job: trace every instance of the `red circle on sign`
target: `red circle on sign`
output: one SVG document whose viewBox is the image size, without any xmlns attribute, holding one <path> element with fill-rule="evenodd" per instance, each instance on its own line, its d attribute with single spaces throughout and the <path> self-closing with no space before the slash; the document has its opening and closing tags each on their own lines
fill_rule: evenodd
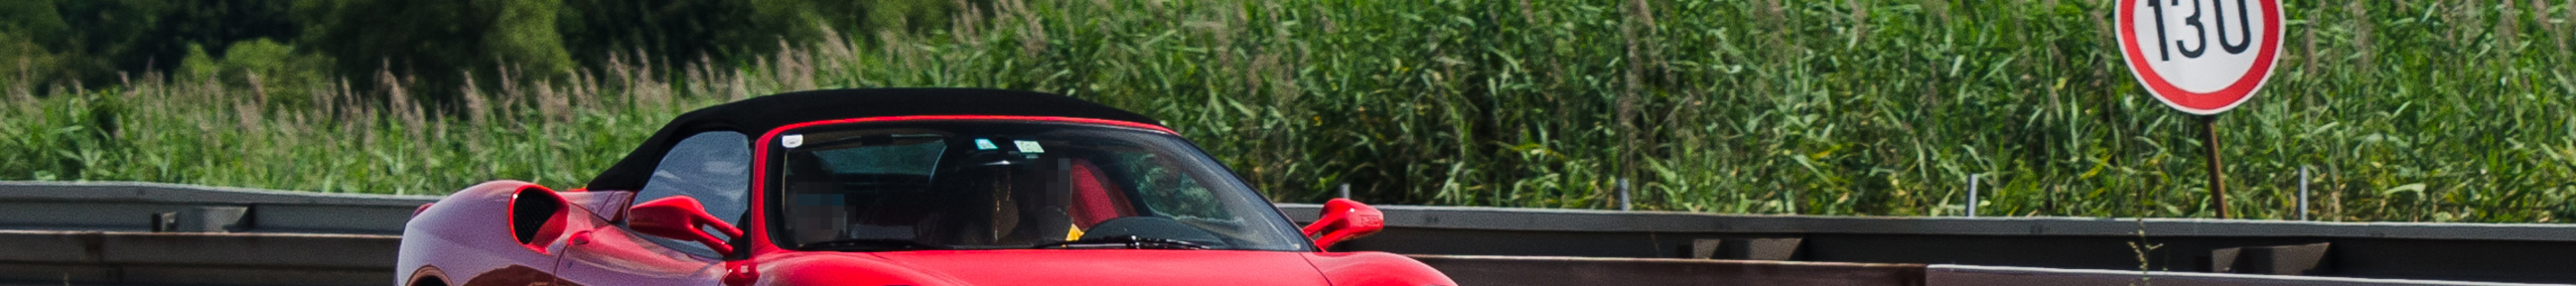
<svg viewBox="0 0 2576 286">
<path fill-rule="evenodd" d="M 2189 113 L 2207 115 L 2226 111 L 2246 102 L 2268 79 L 2280 48 L 2282 24 L 2280 13 L 2282 7 L 2277 0 L 2259 0 L 2265 7 L 2261 20 L 2264 27 L 2262 44 L 2251 67 L 2233 83 L 2220 90 L 2204 93 L 2186 91 L 2167 81 L 2164 76 L 2146 61 L 2136 35 L 2135 13 L 2129 10 L 2136 6 L 2139 0 L 2121 0 L 2114 13 L 2118 14 L 2116 27 L 2120 45 L 2128 65 L 2136 77 L 2160 100 L 2175 108 Z"/>
</svg>

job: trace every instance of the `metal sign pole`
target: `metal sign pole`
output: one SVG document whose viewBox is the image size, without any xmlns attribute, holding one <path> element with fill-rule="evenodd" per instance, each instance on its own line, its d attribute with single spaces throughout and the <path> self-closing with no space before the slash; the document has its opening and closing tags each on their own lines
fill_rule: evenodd
<svg viewBox="0 0 2576 286">
<path fill-rule="evenodd" d="M 2257 93 L 2272 74 L 2280 55 L 2282 36 L 2285 30 L 2284 7 L 2279 0 L 2239 0 L 2232 10 L 2200 1 L 2115 0 L 2117 46 L 2131 73 L 2154 98 L 2179 111 L 2200 115 L 2208 148 L 2210 205 L 2215 207 L 2218 219 L 2232 218 L 2226 199 L 2216 115 L 2237 107 Z M 2204 16 L 2215 18 L 2216 28 L 2204 26 Z M 2195 3 L 2186 9 L 2180 2 Z"/>
<path fill-rule="evenodd" d="M 2209 186 L 2211 193 L 2211 200 L 2216 209 L 2217 218 L 2222 219 L 2230 218 L 2228 205 L 2225 199 L 2226 190 L 2223 177 L 2221 157 L 2220 151 L 2221 147 L 2217 124 L 2218 116 L 2214 115 L 2199 116 L 2203 124 L 2204 130 L 2205 145 L 2208 146 L 2207 152 L 2209 181 Z"/>
</svg>

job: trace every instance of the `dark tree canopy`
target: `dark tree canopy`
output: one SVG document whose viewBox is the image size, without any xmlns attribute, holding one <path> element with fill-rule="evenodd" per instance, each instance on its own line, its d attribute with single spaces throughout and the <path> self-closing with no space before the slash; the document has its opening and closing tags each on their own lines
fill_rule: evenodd
<svg viewBox="0 0 2576 286">
<path fill-rule="evenodd" d="M 558 21 L 566 49 L 583 57 L 578 60 L 588 67 L 604 67 L 608 55 L 615 55 L 632 61 L 639 53 L 655 63 L 686 63 L 702 61 L 729 62 L 740 56 L 770 54 L 777 50 L 781 41 L 800 43 L 814 40 L 821 36 L 805 6 L 796 1 L 654 0 L 565 0 L 565 9 Z"/>
<path fill-rule="evenodd" d="M 0 0 L 0 67 L 18 74 L 41 75 L 0 79 L 0 85 L 45 85 L 71 83 L 98 86 L 118 84 L 120 71 L 136 77 L 147 72 L 193 77 L 220 76 L 229 82 L 249 81 L 251 72 L 271 87 L 310 87 L 344 79 L 361 91 L 384 91 L 379 75 L 390 74 L 402 79 L 404 89 L 434 102 L 451 102 L 471 74 L 477 84 L 493 87 L 505 70 L 523 83 L 562 79 L 581 68 L 606 69 L 610 58 L 651 61 L 654 68 L 674 68 L 703 61 L 726 66 L 775 53 L 783 46 L 813 43 L 834 32 L 868 36 L 878 30 L 929 31 L 945 26 L 960 4 L 987 1 L 923 0 L 465 0 L 441 1 L 367 0 Z M 234 55 L 237 47 L 248 47 L 244 55 Z"/>
<path fill-rule="evenodd" d="M 553 24 L 560 3 L 554 0 L 483 0 L 449 1 L 346 0 L 320 7 L 307 7 L 307 16 L 318 20 L 319 33 L 304 40 L 304 44 L 338 59 L 336 70 L 341 76 L 367 79 L 353 82 L 375 83 L 374 79 L 365 76 L 383 71 L 412 79 L 409 87 L 425 89 L 430 98 L 443 98 L 462 84 L 466 71 L 481 75 L 493 75 L 506 65 L 514 71 L 540 77 L 557 75 L 571 66 L 571 57 L 562 47 L 560 37 Z"/>
<path fill-rule="evenodd" d="M 293 39 L 303 30 L 288 15 L 292 3 L 272 0 L 220 0 L 186 1 L 132 0 L 25 0 L 0 2 L 0 34 L 24 40 L 35 47 L 5 47 L 18 54 L 0 53 L 10 57 L 44 56 L 51 59 L 51 66 L 42 67 L 53 80 L 77 80 L 90 85 L 117 83 L 116 71 L 167 71 L 176 68 L 182 58 L 188 55 L 190 44 L 212 43 L 215 52 L 221 53 L 221 44 L 254 39 Z"/>
</svg>

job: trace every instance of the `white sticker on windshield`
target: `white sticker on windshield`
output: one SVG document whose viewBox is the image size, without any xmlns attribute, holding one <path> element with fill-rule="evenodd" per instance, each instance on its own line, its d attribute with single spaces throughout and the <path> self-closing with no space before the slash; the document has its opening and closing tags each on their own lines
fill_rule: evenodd
<svg viewBox="0 0 2576 286">
<path fill-rule="evenodd" d="M 783 147 L 790 148 L 800 147 L 804 142 L 804 137 L 800 134 L 795 134 L 793 135 L 785 135 L 781 137 L 781 143 Z"/>
<path fill-rule="evenodd" d="M 1017 149 L 1023 153 L 1041 153 L 1045 152 L 1038 142 L 1032 141 L 1014 141 Z"/>
<path fill-rule="evenodd" d="M 992 150 L 999 148 L 989 139 L 983 138 L 979 138 L 974 140 L 974 142 L 978 150 Z"/>
</svg>

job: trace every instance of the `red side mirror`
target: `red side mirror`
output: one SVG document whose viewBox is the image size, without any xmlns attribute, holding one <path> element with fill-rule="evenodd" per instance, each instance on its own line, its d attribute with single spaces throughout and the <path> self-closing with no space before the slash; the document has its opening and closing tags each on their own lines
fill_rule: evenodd
<svg viewBox="0 0 2576 286">
<path fill-rule="evenodd" d="M 683 196 L 674 196 L 649 201 L 630 208 L 628 226 L 636 232 L 668 238 L 698 242 L 720 253 L 730 253 L 734 249 L 723 240 L 718 238 L 703 230 L 707 226 L 722 232 L 728 237 L 739 237 L 743 233 L 734 226 L 707 213 L 700 202 L 692 198 Z"/>
<path fill-rule="evenodd" d="M 1322 212 L 1315 222 L 1303 228 L 1304 235 L 1314 239 L 1319 248 L 1328 249 L 1336 243 L 1373 234 L 1383 229 L 1384 225 L 1382 212 L 1365 204 L 1352 200 L 1341 198 L 1335 198 L 1322 205 Z"/>
</svg>

